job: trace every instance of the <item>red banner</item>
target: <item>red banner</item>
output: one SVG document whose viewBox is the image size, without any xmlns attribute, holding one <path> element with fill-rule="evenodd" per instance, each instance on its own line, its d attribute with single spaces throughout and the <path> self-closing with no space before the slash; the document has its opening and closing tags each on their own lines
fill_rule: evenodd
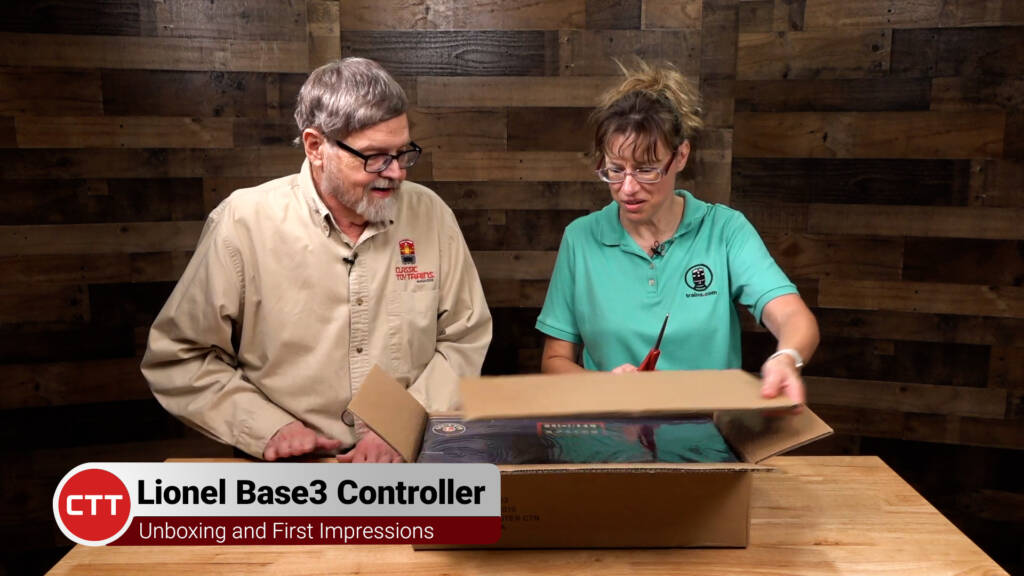
<svg viewBox="0 0 1024 576">
<path fill-rule="evenodd" d="M 206 545 L 292 545 L 349 544 L 491 544 L 497 541 L 501 532 L 501 517 L 135 517 L 126 532 L 111 545 L 201 546 Z"/>
</svg>

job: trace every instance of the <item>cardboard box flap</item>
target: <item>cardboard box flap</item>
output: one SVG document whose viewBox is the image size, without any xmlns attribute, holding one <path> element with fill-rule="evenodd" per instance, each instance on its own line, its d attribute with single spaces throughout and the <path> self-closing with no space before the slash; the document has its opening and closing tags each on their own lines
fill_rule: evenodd
<svg viewBox="0 0 1024 576">
<path fill-rule="evenodd" d="M 671 415 L 736 410 L 786 409 L 796 404 L 785 397 L 766 399 L 760 396 L 760 380 L 741 370 L 704 370 L 700 371 L 660 371 L 619 374 L 596 372 L 550 375 L 495 376 L 463 379 L 461 385 L 464 417 L 468 420 L 531 417 L 649 415 Z"/>
<path fill-rule="evenodd" d="M 406 462 L 415 462 L 419 453 L 428 416 L 426 411 L 408 392 L 401 384 L 379 366 L 375 364 L 360 387 L 358 392 L 349 405 L 349 409 L 402 456 Z"/>
<path fill-rule="evenodd" d="M 528 474 L 549 474 L 583 472 L 632 474 L 669 473 L 687 474 L 708 472 L 763 471 L 775 470 L 770 466 L 741 462 L 701 462 L 679 463 L 655 462 L 643 462 L 641 463 L 575 463 L 553 464 L 498 464 L 499 470 L 505 475 Z"/>
<path fill-rule="evenodd" d="M 747 462 L 756 463 L 791 450 L 832 434 L 833 430 L 822 420 L 805 406 L 797 413 L 766 413 L 754 411 L 720 413 L 716 415 L 715 422 L 721 433 L 742 459 Z"/>
</svg>

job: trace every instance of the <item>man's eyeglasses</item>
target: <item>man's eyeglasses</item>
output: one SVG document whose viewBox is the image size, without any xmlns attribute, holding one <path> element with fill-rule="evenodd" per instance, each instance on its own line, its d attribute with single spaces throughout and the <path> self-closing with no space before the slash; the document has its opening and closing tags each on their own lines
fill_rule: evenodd
<svg viewBox="0 0 1024 576">
<path fill-rule="evenodd" d="M 632 176 L 637 183 L 655 183 L 660 181 L 666 173 L 675 155 L 674 151 L 663 167 L 643 167 L 630 171 L 625 170 L 617 167 L 605 167 L 595 171 L 599 178 L 604 181 L 610 183 L 620 183 L 624 182 L 627 176 Z"/>
<path fill-rule="evenodd" d="M 385 171 L 390 165 L 393 160 L 398 160 L 398 166 L 402 169 L 407 169 L 413 166 L 420 156 L 423 149 L 413 142 L 409 142 L 410 149 L 401 151 L 396 154 L 378 153 L 367 155 L 347 145 L 339 140 L 335 140 L 336 144 L 344 150 L 356 156 L 364 161 L 364 170 L 369 173 L 380 173 Z"/>
</svg>

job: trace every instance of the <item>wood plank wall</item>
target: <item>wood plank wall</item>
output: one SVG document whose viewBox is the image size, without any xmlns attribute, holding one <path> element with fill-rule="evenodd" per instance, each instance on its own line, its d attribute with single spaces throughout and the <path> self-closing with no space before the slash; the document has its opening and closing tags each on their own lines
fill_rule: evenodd
<svg viewBox="0 0 1024 576">
<path fill-rule="evenodd" d="M 696 160 L 679 182 L 704 199 L 732 204 L 748 215 L 820 318 L 823 345 L 807 372 L 811 404 L 839 433 L 810 452 L 879 454 L 1010 571 L 1024 569 L 1024 493 L 1016 472 L 1024 446 L 1024 10 L 1015 0 L 750 0 L 563 0 L 514 2 L 433 0 L 218 0 L 58 0 L 6 3 L 0 10 L 0 358 L 3 571 L 36 573 L 52 564 L 67 544 L 52 522 L 49 502 L 59 477 L 78 462 L 229 454 L 163 413 L 136 370 L 149 324 L 186 263 L 206 213 L 233 189 L 293 172 L 303 157 L 293 146 L 292 105 L 305 73 L 333 57 L 355 55 L 377 58 L 397 76 L 409 92 L 414 137 L 428 152 L 409 177 L 435 188 L 455 210 L 480 269 L 496 321 L 496 338 L 484 369 L 496 373 L 537 370 L 541 338 L 533 328 L 564 225 L 608 202 L 607 189 L 591 177 L 586 117 L 597 93 L 615 82 L 613 58 L 634 54 L 673 62 L 701 84 L 709 127 L 696 144 Z M 744 335 L 744 366 L 754 371 L 774 344 L 748 317 Z"/>
</svg>

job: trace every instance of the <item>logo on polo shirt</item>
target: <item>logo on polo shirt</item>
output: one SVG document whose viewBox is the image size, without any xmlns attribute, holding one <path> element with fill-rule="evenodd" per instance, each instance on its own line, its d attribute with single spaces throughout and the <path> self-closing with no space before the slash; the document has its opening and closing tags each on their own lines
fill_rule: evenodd
<svg viewBox="0 0 1024 576">
<path fill-rule="evenodd" d="M 430 283 L 435 281 L 435 273 L 432 271 L 420 271 L 416 263 L 415 242 L 411 239 L 406 238 L 399 241 L 398 245 L 401 261 L 401 265 L 395 267 L 396 279 L 400 281 L 407 281 L 411 280 L 417 283 Z"/>
<path fill-rule="evenodd" d="M 714 276 L 712 270 L 706 264 L 698 264 L 689 268 L 684 275 L 684 280 L 687 285 L 693 292 L 686 294 L 686 298 L 710 296 L 718 294 L 716 290 L 708 290 L 712 285 Z"/>
<path fill-rule="evenodd" d="M 415 244 L 412 239 L 403 239 L 398 242 L 402 265 L 412 265 L 416 263 Z"/>
</svg>

